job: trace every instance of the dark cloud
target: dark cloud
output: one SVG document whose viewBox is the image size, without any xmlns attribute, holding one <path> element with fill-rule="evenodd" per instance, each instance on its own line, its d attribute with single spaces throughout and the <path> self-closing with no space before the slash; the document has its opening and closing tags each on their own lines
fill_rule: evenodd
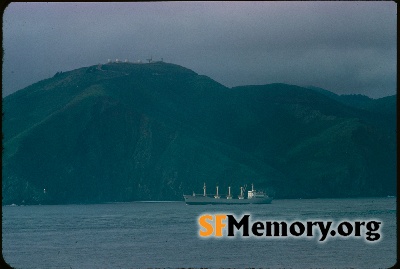
<svg viewBox="0 0 400 269">
<path fill-rule="evenodd" d="M 396 4 L 391 2 L 158 2 L 154 3 L 12 3 L 6 8 L 3 19 L 3 45 L 4 51 L 3 74 L 3 96 L 11 93 L 37 81 L 51 76 L 58 71 L 64 71 L 95 64 L 116 58 L 133 60 L 144 59 L 150 56 L 181 65 L 208 76 L 229 87 L 247 84 L 261 84 L 279 82 L 301 85 L 313 85 L 339 93 L 362 93 L 376 98 L 396 93 Z"/>
</svg>

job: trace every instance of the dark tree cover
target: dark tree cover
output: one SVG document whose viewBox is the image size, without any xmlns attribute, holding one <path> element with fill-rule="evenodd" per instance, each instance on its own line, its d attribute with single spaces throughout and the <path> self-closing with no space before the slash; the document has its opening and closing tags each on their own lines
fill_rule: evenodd
<svg viewBox="0 0 400 269">
<path fill-rule="evenodd" d="M 396 95 L 375 100 L 364 96 L 339 96 L 321 89 L 281 84 L 228 88 L 208 78 L 180 66 L 161 62 L 147 64 L 113 63 L 82 68 L 68 72 L 57 72 L 54 77 L 38 82 L 3 99 L 3 161 L 2 180 L 3 204 L 86 203 L 145 200 L 183 200 L 181 195 L 200 191 L 205 181 L 211 190 L 218 184 L 221 192 L 231 186 L 235 196 L 243 184 L 254 183 L 257 188 L 266 190 L 277 198 L 358 197 L 396 195 Z"/>
</svg>

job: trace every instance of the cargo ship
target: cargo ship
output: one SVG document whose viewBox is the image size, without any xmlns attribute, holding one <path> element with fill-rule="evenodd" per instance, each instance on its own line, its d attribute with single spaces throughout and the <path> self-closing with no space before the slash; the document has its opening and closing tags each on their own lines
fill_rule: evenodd
<svg viewBox="0 0 400 269">
<path fill-rule="evenodd" d="M 191 205 L 219 204 L 270 204 L 274 198 L 268 196 L 264 191 L 258 191 L 254 190 L 254 186 L 252 183 L 252 189 L 247 193 L 247 197 L 244 196 L 245 188 L 240 186 L 240 194 L 238 198 L 234 198 L 231 194 L 231 187 L 228 187 L 228 194 L 224 196 L 220 196 L 218 192 L 218 185 L 216 188 L 216 195 L 207 195 L 206 190 L 206 185 L 204 182 L 203 190 L 203 194 L 195 194 L 194 191 L 192 195 L 183 195 L 185 200 L 186 204 Z"/>
</svg>

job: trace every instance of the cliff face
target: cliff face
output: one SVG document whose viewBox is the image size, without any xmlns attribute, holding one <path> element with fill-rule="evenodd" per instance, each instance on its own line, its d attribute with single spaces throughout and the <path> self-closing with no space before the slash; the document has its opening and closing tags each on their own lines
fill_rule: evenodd
<svg viewBox="0 0 400 269">
<path fill-rule="evenodd" d="M 396 175 L 395 96 L 374 100 L 369 98 L 368 105 L 360 107 L 360 101 L 352 105 L 352 98 L 337 99 L 315 90 L 283 84 L 227 88 L 211 79 L 179 66 L 165 63 L 138 64 L 113 63 L 99 66 L 93 66 L 57 74 L 52 78 L 34 84 L 3 99 L 3 204 L 40 203 L 81 203 L 140 200 L 181 200 L 184 193 L 200 192 L 204 181 L 212 190 L 217 183 L 222 191 L 231 185 L 235 195 L 239 190 L 239 186 L 251 183 L 272 193 L 278 198 L 349 197 L 395 194 Z"/>
</svg>

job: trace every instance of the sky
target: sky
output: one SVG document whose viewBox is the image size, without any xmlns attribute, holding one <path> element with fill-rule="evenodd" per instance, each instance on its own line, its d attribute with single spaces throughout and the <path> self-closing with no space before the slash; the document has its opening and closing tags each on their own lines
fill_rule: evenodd
<svg viewBox="0 0 400 269">
<path fill-rule="evenodd" d="M 106 62 L 110 59 L 144 60 L 152 56 L 154 60 L 159 60 L 180 65 L 207 76 L 228 87 L 280 83 L 318 87 L 340 94 L 361 94 L 376 98 L 396 94 L 397 36 L 397 6 L 395 2 L 342 1 L 326 2 L 142 2 L 106 3 L 10 3 L 3 12 L 3 40 L 2 93 L 3 97 L 43 79 L 51 77 L 58 71 L 67 71 Z"/>
</svg>

